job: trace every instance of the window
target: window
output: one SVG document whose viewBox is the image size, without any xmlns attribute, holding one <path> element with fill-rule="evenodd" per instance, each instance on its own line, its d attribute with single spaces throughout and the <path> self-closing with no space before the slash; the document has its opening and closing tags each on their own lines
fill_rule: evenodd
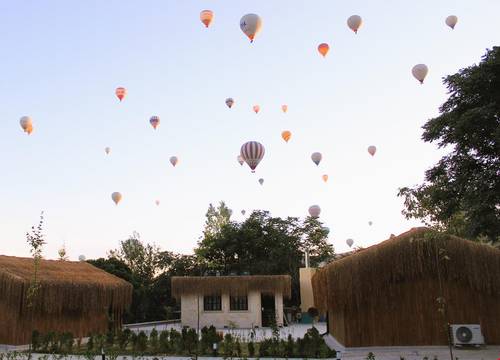
<svg viewBox="0 0 500 360">
<path fill-rule="evenodd" d="M 248 298 L 245 294 L 245 296 L 230 296 L 230 311 L 243 311 L 248 310 Z"/>
<path fill-rule="evenodd" d="M 204 296 L 204 310 L 207 311 L 220 311 L 222 310 L 221 303 L 221 296 L 219 295 L 211 295 L 209 296 Z"/>
</svg>

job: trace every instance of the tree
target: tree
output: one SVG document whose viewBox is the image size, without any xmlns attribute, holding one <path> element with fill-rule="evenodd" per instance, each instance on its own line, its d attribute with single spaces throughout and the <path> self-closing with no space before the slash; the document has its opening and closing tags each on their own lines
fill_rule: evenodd
<svg viewBox="0 0 500 360">
<path fill-rule="evenodd" d="M 317 219 L 307 218 L 303 223 L 297 218 L 289 217 L 285 219 L 270 216 L 269 212 L 263 211 L 254 211 L 243 223 L 231 222 L 224 224 L 216 234 L 210 234 L 204 237 L 199 243 L 195 253 L 201 261 L 205 262 L 207 270 L 218 271 L 223 274 L 240 274 L 248 272 L 253 275 L 269 275 L 288 274 L 292 276 L 292 298 L 294 303 L 298 303 L 299 289 L 298 272 L 303 263 L 305 249 L 309 250 L 311 262 L 313 266 L 323 261 L 332 259 L 334 254 L 333 248 L 326 240 L 328 232 Z"/>
<path fill-rule="evenodd" d="M 406 217 L 422 219 L 426 224 L 432 225 L 459 236 L 477 240 L 483 240 L 498 245 L 500 241 L 500 46 L 486 52 L 480 63 L 461 70 L 457 73 L 446 77 L 444 81 L 449 91 L 450 97 L 440 108 L 440 116 L 429 120 L 423 127 L 424 131 L 422 137 L 425 142 L 436 142 L 440 148 L 451 147 L 451 152 L 443 157 L 435 166 L 425 172 L 425 182 L 412 188 L 406 187 L 399 189 L 399 196 L 403 197 L 405 206 L 403 213 Z"/>
<path fill-rule="evenodd" d="M 63 261 L 67 261 L 68 259 L 66 248 L 64 243 L 61 248 L 58 251 L 59 260 Z"/>
<path fill-rule="evenodd" d="M 228 208 L 224 201 L 221 201 L 216 209 L 212 204 L 210 204 L 206 214 L 206 219 L 205 226 L 203 234 L 205 238 L 210 236 L 214 236 L 220 231 L 222 227 L 230 222 L 230 218 L 232 214 L 232 210 Z"/>
</svg>

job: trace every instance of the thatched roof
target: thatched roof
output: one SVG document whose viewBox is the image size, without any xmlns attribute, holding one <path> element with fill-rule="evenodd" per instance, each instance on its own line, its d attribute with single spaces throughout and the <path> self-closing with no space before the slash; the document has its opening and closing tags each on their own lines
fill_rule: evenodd
<svg viewBox="0 0 500 360">
<path fill-rule="evenodd" d="M 346 308 L 357 309 L 370 299 L 387 297 L 393 288 L 402 283 L 423 280 L 436 279 L 437 273 L 436 257 L 440 259 L 439 268 L 444 282 L 451 282 L 470 289 L 470 291 L 483 292 L 500 300 L 500 250 L 493 247 L 437 232 L 427 228 L 414 228 L 409 231 L 329 264 L 317 272 L 313 278 L 313 282 L 315 305 L 324 311 L 328 308 Z"/>
<path fill-rule="evenodd" d="M 40 288 L 32 307 L 34 313 L 52 314 L 73 313 L 85 314 L 100 309 L 111 310 L 116 313 L 121 312 L 130 305 L 132 293 L 132 287 L 128 282 L 97 268 L 85 262 L 77 262 L 53 260 L 41 260 L 38 273 Z M 4 302 L 8 306 L 19 311 L 20 316 L 28 311 L 26 299 L 27 292 L 33 277 L 34 263 L 32 258 L 25 258 L 5 256 L 0 255 L 0 302 Z"/>
<path fill-rule="evenodd" d="M 256 275 L 252 276 L 213 276 L 197 277 L 193 276 L 179 277 L 172 277 L 172 294 L 175 298 L 179 299 L 182 294 L 202 294 L 206 295 L 227 292 L 234 294 L 243 294 L 253 290 L 257 290 L 263 292 L 281 292 L 285 298 L 290 298 L 291 294 L 291 277 L 288 275 Z"/>
</svg>

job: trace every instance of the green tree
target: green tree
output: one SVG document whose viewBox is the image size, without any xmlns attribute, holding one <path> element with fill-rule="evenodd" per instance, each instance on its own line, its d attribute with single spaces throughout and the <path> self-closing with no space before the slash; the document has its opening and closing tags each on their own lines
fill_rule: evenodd
<svg viewBox="0 0 500 360">
<path fill-rule="evenodd" d="M 448 76 L 443 80 L 450 94 L 448 99 L 440 108 L 440 116 L 429 120 L 423 127 L 424 131 L 422 137 L 425 142 L 436 142 L 440 148 L 449 148 L 452 152 L 442 157 L 437 164 L 425 172 L 425 182 L 412 188 L 406 187 L 399 189 L 399 195 L 404 198 L 405 207 L 402 213 L 408 218 L 417 218 L 451 233 L 471 239 L 485 240 L 498 245 L 500 241 L 500 46 L 486 52 L 480 63 L 466 68 L 453 75 Z"/>
<path fill-rule="evenodd" d="M 204 238 L 217 235 L 224 225 L 228 224 L 230 222 L 230 218 L 232 214 L 232 210 L 228 208 L 224 201 L 221 201 L 217 208 L 210 204 L 206 214 L 206 220 L 203 234 Z"/>
</svg>

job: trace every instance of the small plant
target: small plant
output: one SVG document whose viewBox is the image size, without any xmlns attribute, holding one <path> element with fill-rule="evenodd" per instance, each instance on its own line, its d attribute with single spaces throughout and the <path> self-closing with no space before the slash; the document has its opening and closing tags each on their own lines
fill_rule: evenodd
<svg viewBox="0 0 500 360">
<path fill-rule="evenodd" d="M 158 351 L 159 343 L 158 337 L 158 333 L 156 329 L 154 328 L 151 332 L 149 338 L 149 343 L 152 351 L 155 353 Z"/>
<path fill-rule="evenodd" d="M 140 331 L 138 335 L 137 336 L 136 348 L 139 352 L 143 353 L 145 352 L 147 348 L 148 340 L 147 336 L 144 331 Z"/>
<path fill-rule="evenodd" d="M 36 330 L 35 329 L 32 333 L 32 339 L 31 343 L 32 349 L 33 351 L 37 351 L 40 347 L 41 345 L 42 337 L 40 333 Z"/>
<path fill-rule="evenodd" d="M 162 353 L 168 353 L 170 349 L 169 342 L 169 332 L 165 330 L 161 332 L 159 336 L 159 348 Z"/>
<path fill-rule="evenodd" d="M 89 334 L 88 336 L 87 347 L 87 351 L 89 352 L 93 350 L 94 348 L 94 336 L 93 334 Z"/>
<path fill-rule="evenodd" d="M 123 329 L 125 330 L 119 330 L 117 337 L 118 345 L 120 350 L 126 350 L 127 347 L 130 341 L 131 335 L 131 330 L 127 328 Z"/>
<path fill-rule="evenodd" d="M 366 360 L 375 360 L 375 354 L 374 356 L 373 352 L 369 352 L 366 358 Z"/>
<path fill-rule="evenodd" d="M 254 357 L 255 351 L 255 346 L 253 341 L 250 341 L 247 346 L 248 352 L 249 357 Z"/>
<path fill-rule="evenodd" d="M 106 342 L 107 348 L 112 348 L 114 344 L 115 340 L 115 333 L 113 329 L 110 329 L 106 334 Z"/>
</svg>

